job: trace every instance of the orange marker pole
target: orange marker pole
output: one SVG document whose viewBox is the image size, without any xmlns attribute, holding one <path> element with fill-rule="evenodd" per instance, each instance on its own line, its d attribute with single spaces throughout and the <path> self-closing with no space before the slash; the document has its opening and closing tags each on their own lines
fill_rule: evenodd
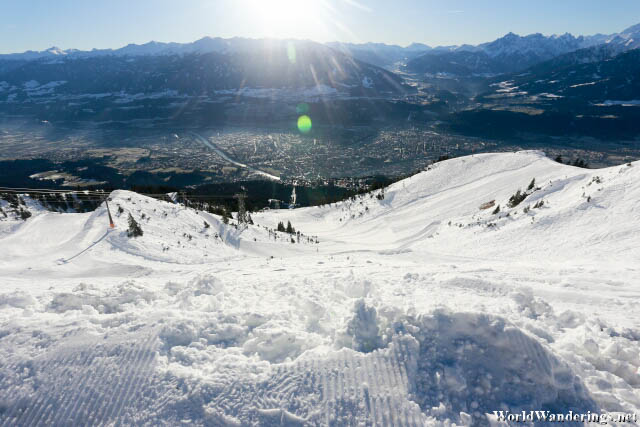
<svg viewBox="0 0 640 427">
<path fill-rule="evenodd" d="M 110 211 L 108 204 L 107 199 L 105 199 L 105 202 L 107 209 L 109 221 L 110 225 L 109 223 L 110 228 L 115 228 L 115 227 Z"/>
</svg>

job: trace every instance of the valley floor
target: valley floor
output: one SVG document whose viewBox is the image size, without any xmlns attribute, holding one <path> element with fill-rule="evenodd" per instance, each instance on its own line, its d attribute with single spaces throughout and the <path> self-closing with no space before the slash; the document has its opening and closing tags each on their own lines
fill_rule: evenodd
<svg viewBox="0 0 640 427">
<path fill-rule="evenodd" d="M 560 165 L 535 152 L 475 155 L 443 162 L 384 191 L 330 206 L 264 212 L 253 216 L 256 225 L 237 228 L 223 224 L 219 217 L 122 191 L 112 193 L 116 229 L 108 230 L 105 206 L 86 214 L 45 212 L 27 198 L 34 216 L 25 221 L 6 219 L 0 223 L 0 425 L 178 425 L 499 425 L 492 411 L 546 410 L 552 413 L 640 413 L 640 231 L 640 163 L 592 171 Z M 139 221 L 145 235 L 132 240 L 125 236 L 129 212 Z M 273 231 L 279 221 L 289 222 L 303 233 L 299 237 Z M 518 188 L 529 193 L 520 206 L 508 207 L 508 199 Z"/>
</svg>

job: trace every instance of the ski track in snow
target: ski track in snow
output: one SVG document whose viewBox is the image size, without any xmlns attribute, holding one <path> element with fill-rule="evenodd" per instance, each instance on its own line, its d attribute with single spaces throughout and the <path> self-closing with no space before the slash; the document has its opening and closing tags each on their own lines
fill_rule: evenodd
<svg viewBox="0 0 640 427">
<path fill-rule="evenodd" d="M 34 359 L 25 364 L 19 363 L 1 367 L 4 372 L 3 385 L 13 384 L 4 389 L 5 410 L 0 419 L 4 418 L 2 425 L 101 425 L 109 423 L 130 424 L 135 418 L 129 406 L 131 401 L 140 401 L 147 380 L 152 377 L 155 364 L 157 335 L 152 331 L 147 333 L 136 333 L 121 342 L 102 343 L 95 337 L 84 337 L 82 345 L 66 347 Z M 31 371 L 36 380 L 26 394 L 17 374 L 21 369 Z"/>
<path fill-rule="evenodd" d="M 535 152 L 471 156 L 434 164 L 429 170 L 387 188 L 383 201 L 369 195 L 330 206 L 266 212 L 252 215 L 256 225 L 238 229 L 223 224 L 219 217 L 122 191 L 112 193 L 116 229 L 105 233 L 107 218 L 104 206 L 88 214 L 48 213 L 27 197 L 27 207 L 35 214 L 25 222 L 10 218 L 0 220 L 0 278 L 0 426 L 61 425 L 404 425 L 495 425 L 485 414 L 495 410 L 608 411 L 640 414 L 640 267 L 640 240 L 636 219 L 640 208 L 640 163 L 599 170 L 585 170 L 557 164 Z M 524 190 L 533 177 L 537 186 L 519 207 L 509 208 L 506 201 L 518 189 Z M 282 219 L 305 234 L 297 244 L 287 234 L 268 232 Z M 134 240 L 125 236 L 127 213 L 137 218 L 145 234 Z M 493 199 L 502 208 L 498 215 L 478 207 Z M 318 235 L 319 243 L 304 237 Z"/>
</svg>

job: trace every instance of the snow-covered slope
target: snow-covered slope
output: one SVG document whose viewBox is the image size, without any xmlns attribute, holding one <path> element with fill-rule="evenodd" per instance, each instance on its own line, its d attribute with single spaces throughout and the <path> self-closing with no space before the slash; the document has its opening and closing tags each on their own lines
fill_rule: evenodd
<svg viewBox="0 0 640 427">
<path fill-rule="evenodd" d="M 421 173 L 374 194 L 327 206 L 253 214 L 254 226 L 235 228 L 215 216 L 123 191 L 114 192 L 110 204 L 117 227 L 110 231 L 105 206 L 86 214 L 60 214 L 36 210 L 28 220 L 0 220 L 0 277 L 0 425 L 76 424 L 317 425 L 486 425 L 496 420 L 493 411 L 547 410 L 553 412 L 638 412 L 640 408 L 640 361 L 639 262 L 640 162 L 599 170 L 580 169 L 555 163 L 537 152 L 476 155 L 440 162 Z M 129 213 L 139 222 L 145 234 L 133 240 L 125 236 Z M 272 232 L 279 221 L 291 221 L 301 237 Z M 516 206 L 508 207 L 509 198 L 520 189 L 528 196 Z"/>
<path fill-rule="evenodd" d="M 433 164 L 427 171 L 397 183 L 386 190 L 384 200 L 380 201 L 372 195 L 342 204 L 337 208 L 313 208 L 297 210 L 284 216 L 302 229 L 331 236 L 356 249 L 362 248 L 423 250 L 467 256 L 494 256 L 506 259 L 526 259 L 538 255 L 559 262 L 574 260 L 589 261 L 603 256 L 597 250 L 607 245 L 623 263 L 640 257 L 635 221 L 610 221 L 614 218 L 632 217 L 640 208 L 640 187 L 636 185 L 640 172 L 628 165 L 605 169 L 592 170 L 560 165 L 538 152 L 521 152 L 508 154 L 482 154 Z M 509 198 L 518 190 L 525 192 L 533 179 L 535 188 L 527 192 L 531 194 L 515 208 L 508 208 Z M 479 209 L 483 204 L 494 202 L 491 208 Z M 533 208 L 539 201 L 544 203 L 540 208 Z M 500 213 L 492 213 L 499 204 Z"/>
</svg>

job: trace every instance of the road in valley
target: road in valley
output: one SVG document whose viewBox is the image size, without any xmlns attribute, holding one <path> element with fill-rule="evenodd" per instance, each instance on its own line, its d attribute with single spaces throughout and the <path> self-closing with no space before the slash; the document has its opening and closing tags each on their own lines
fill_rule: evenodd
<svg viewBox="0 0 640 427">
<path fill-rule="evenodd" d="M 273 175 L 245 164 L 237 161 L 231 158 L 216 145 L 210 141 L 206 138 L 194 132 L 189 132 L 196 140 L 212 150 L 226 161 L 234 165 L 248 170 L 253 173 L 257 174 L 276 181 L 280 181 L 280 177 Z"/>
</svg>

